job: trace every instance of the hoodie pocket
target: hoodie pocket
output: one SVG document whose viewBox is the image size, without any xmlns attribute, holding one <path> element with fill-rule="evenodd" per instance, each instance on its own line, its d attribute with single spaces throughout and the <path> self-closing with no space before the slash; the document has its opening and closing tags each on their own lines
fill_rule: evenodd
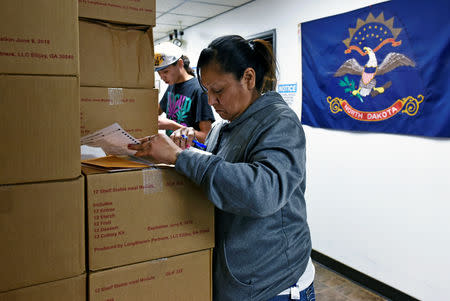
<svg viewBox="0 0 450 301">
<path fill-rule="evenodd" d="M 225 243 L 223 243 L 218 252 L 219 268 L 216 272 L 217 281 L 223 282 L 221 286 L 216 281 L 217 290 L 214 292 L 218 300 L 235 300 L 246 301 L 252 299 L 252 291 L 253 285 L 244 283 L 237 279 L 233 274 L 228 263 Z"/>
</svg>

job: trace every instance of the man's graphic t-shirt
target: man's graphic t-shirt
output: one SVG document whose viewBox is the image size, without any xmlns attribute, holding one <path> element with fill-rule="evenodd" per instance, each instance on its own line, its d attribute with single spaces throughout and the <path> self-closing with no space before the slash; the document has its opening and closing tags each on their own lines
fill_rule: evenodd
<svg viewBox="0 0 450 301">
<path fill-rule="evenodd" d="M 209 121 L 214 122 L 214 116 L 211 108 L 208 104 L 208 101 L 206 93 L 204 93 L 199 84 L 197 78 L 194 77 L 188 81 L 169 86 L 160 102 L 160 107 L 166 114 L 168 119 L 170 119 L 180 124 L 188 127 L 192 127 L 197 130 L 200 130 L 199 125 L 199 121 Z M 167 135 L 169 135 L 174 131 L 166 130 Z"/>
</svg>

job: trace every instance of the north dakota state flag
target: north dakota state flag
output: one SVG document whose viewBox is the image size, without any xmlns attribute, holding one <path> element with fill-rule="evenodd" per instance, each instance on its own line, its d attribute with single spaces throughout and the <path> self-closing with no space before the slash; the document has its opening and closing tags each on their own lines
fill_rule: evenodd
<svg viewBox="0 0 450 301">
<path fill-rule="evenodd" d="M 393 0 L 346 13 L 301 24 L 302 48 L 302 85 L 303 89 L 302 108 L 302 123 L 310 126 L 346 130 L 379 132 L 429 136 L 450 137 L 450 0 L 425 1 L 421 0 Z"/>
</svg>

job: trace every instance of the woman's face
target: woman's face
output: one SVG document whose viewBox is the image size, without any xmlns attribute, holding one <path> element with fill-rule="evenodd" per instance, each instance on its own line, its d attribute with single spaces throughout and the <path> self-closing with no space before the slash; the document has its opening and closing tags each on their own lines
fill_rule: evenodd
<svg viewBox="0 0 450 301">
<path fill-rule="evenodd" d="M 232 73 L 225 73 L 214 63 L 213 63 L 201 68 L 201 80 L 203 85 L 207 90 L 209 105 L 213 106 L 222 119 L 232 121 L 245 111 L 257 97 L 255 95 L 254 82 L 251 77 L 254 76 L 254 72 L 252 68 L 248 68 L 240 80 L 236 79 Z M 250 75 L 248 74 L 247 70 L 252 70 Z"/>
</svg>

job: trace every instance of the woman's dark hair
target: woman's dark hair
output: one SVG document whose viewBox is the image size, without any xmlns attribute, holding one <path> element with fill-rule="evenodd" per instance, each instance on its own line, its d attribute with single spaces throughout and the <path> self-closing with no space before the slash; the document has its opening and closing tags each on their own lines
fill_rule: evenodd
<svg viewBox="0 0 450 301">
<path fill-rule="evenodd" d="M 217 38 L 210 43 L 207 48 L 203 49 L 200 55 L 197 65 L 197 76 L 201 84 L 201 68 L 213 63 L 217 63 L 223 72 L 231 73 L 235 76 L 237 80 L 241 79 L 246 69 L 250 67 L 254 69 L 256 74 L 255 87 L 258 92 L 264 93 L 275 89 L 276 83 L 276 63 L 270 43 L 259 39 L 248 41 L 237 35 L 230 35 Z"/>
<path fill-rule="evenodd" d="M 195 73 L 193 69 L 190 66 L 190 61 L 188 57 L 183 55 L 179 58 L 183 60 L 183 66 L 187 73 L 195 77 Z M 177 64 L 178 60 L 171 64 L 175 66 Z"/>
</svg>

